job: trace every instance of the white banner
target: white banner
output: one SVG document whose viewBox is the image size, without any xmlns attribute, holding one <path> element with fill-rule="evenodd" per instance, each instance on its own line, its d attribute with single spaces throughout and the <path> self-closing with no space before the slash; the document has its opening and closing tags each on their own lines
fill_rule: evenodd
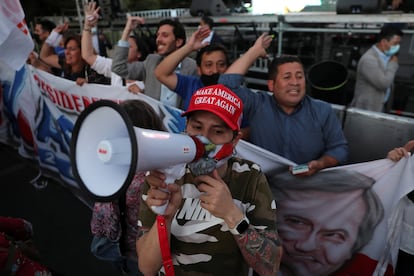
<svg viewBox="0 0 414 276">
<path fill-rule="evenodd" d="M 19 70 L 25 63 L 29 54 L 34 48 L 34 44 L 25 21 L 25 16 L 22 8 L 18 0 L 2 0 L 0 3 L 0 61 L 1 61 L 7 64 L 15 70 Z"/>
</svg>

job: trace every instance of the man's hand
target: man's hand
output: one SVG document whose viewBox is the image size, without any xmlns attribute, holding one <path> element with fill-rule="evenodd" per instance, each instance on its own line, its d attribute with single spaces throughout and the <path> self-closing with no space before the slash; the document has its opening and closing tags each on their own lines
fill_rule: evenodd
<svg viewBox="0 0 414 276">
<path fill-rule="evenodd" d="M 55 31 L 60 34 L 62 34 L 67 31 L 69 27 L 69 23 L 67 22 L 64 23 L 59 25 L 55 27 L 54 31 Z"/>
<path fill-rule="evenodd" d="M 398 147 L 400 148 L 395 148 L 389 152 L 388 151 L 387 158 L 395 162 L 399 161 L 401 158 L 409 156 L 408 155 L 408 151 L 403 147 Z"/>
<path fill-rule="evenodd" d="M 181 188 L 177 185 L 173 183 L 167 185 L 165 182 L 166 178 L 165 174 L 159 171 L 152 171 L 146 176 L 146 180 L 150 187 L 147 194 L 146 204 L 151 208 L 155 206 L 163 206 L 164 204 L 168 204 L 163 215 L 167 218 L 172 218 L 175 214 L 181 204 L 182 198 Z"/>
<path fill-rule="evenodd" d="M 199 198 L 201 202 L 201 207 L 207 210 L 216 217 L 221 218 L 225 221 L 230 228 L 232 228 L 242 219 L 244 215 L 242 211 L 236 206 L 234 202 L 230 191 L 227 185 L 221 178 L 218 173 L 216 168 L 211 175 L 201 175 L 195 178 L 199 190 L 202 194 Z"/>
<path fill-rule="evenodd" d="M 207 37 L 209 36 L 210 32 L 210 30 L 206 27 L 200 27 L 193 33 L 187 43 L 191 48 L 191 50 L 196 51 L 204 47 L 210 43 L 207 42 L 203 43 L 202 41 Z"/>
<path fill-rule="evenodd" d="M 90 2 L 86 4 L 85 3 L 84 9 L 85 23 L 85 27 L 91 28 L 95 26 L 96 26 L 97 22 L 98 22 L 99 16 L 100 7 L 96 7 L 96 2 Z"/>
<path fill-rule="evenodd" d="M 258 54 L 259 57 L 267 57 L 267 54 L 266 49 L 270 46 L 272 39 L 273 41 L 273 36 L 266 33 L 263 33 L 255 42 L 253 46 L 252 46 Z"/>
<path fill-rule="evenodd" d="M 314 174 L 323 169 L 330 167 L 337 166 L 339 162 L 335 158 L 328 155 L 324 155 L 319 158 L 320 159 L 314 160 L 313 160 L 307 163 L 309 170 L 306 172 L 298 174 L 295 175 L 297 176 L 310 176 Z M 292 169 L 291 167 L 290 170 Z"/>
<path fill-rule="evenodd" d="M 126 82 L 127 90 L 133 94 L 137 94 L 142 93 L 144 92 L 144 88 L 138 81 L 132 80 L 126 80 Z"/>
<path fill-rule="evenodd" d="M 82 86 L 83 86 L 83 84 L 87 83 L 87 82 L 86 78 L 79 78 L 81 77 L 77 78 L 75 82 L 76 82 L 77 85 Z"/>
<path fill-rule="evenodd" d="M 408 157 L 410 152 L 411 152 L 414 147 L 414 140 L 411 140 L 404 145 L 404 147 L 401 147 L 395 148 L 389 152 L 388 151 L 387 158 L 395 162 L 399 161 L 400 159 L 404 157 Z"/>
<path fill-rule="evenodd" d="M 314 174 L 321 169 L 321 166 L 320 161 L 316 160 L 313 160 L 307 164 L 308 168 L 308 170 L 300 173 L 293 173 L 293 168 L 291 165 L 289 168 L 290 172 L 296 176 L 302 177 L 306 176 L 310 176 Z"/>
<path fill-rule="evenodd" d="M 127 22 L 125 26 L 125 30 L 128 30 L 129 32 L 137 28 L 138 24 L 144 24 L 145 22 L 144 18 L 137 16 L 133 16 L 127 15 Z"/>
</svg>

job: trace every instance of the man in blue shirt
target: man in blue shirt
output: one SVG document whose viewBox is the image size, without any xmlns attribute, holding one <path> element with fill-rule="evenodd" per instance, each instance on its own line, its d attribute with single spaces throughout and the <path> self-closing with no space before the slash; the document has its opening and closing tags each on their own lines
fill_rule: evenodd
<svg viewBox="0 0 414 276">
<path fill-rule="evenodd" d="M 154 74 L 161 83 L 179 95 L 183 99 L 184 105 L 184 110 L 186 110 L 193 94 L 197 90 L 202 87 L 217 84 L 219 75 L 225 72 L 228 67 L 229 63 L 227 52 L 223 45 L 209 45 L 203 41 L 209 34 L 210 30 L 206 27 L 201 27 L 193 33 L 184 46 L 164 58 L 162 62 L 155 69 Z M 179 74 L 175 69 L 181 61 L 194 51 L 198 51 L 196 59 L 198 74 L 197 76 Z"/>
<path fill-rule="evenodd" d="M 269 67 L 268 87 L 271 94 L 263 91 L 253 92 L 243 85 L 243 76 L 251 65 L 257 58 L 266 56 L 266 49 L 270 44 L 271 36 L 264 34 L 258 38 L 253 46 L 229 67 L 225 74 L 221 75 L 219 82 L 230 88 L 242 99 L 244 105 L 243 114 L 249 120 L 250 132 L 250 141 L 254 144 L 286 158 L 299 164 L 308 164 L 309 170 L 301 175 L 311 175 L 322 169 L 346 162 L 348 154 L 348 145 L 337 117 L 330 104 L 310 97 L 306 94 L 306 83 L 303 65 L 297 56 L 282 56 L 273 60 Z"/>
<path fill-rule="evenodd" d="M 154 70 L 154 74 L 160 82 L 172 91 L 178 94 L 181 98 L 184 105 L 184 109 L 187 109 L 191 98 L 194 92 L 200 88 L 207 86 L 214 85 L 218 83 L 219 76 L 225 72 L 229 65 L 229 61 L 226 48 L 220 44 L 209 45 L 208 42 L 203 42 L 205 38 L 209 35 L 210 31 L 207 27 L 201 27 L 195 31 L 185 45 L 167 56 Z M 196 62 L 197 64 L 198 76 L 180 74 L 175 69 L 183 59 L 194 51 L 197 51 Z M 248 138 L 249 123 L 246 118 L 242 118 L 242 139 Z"/>
</svg>

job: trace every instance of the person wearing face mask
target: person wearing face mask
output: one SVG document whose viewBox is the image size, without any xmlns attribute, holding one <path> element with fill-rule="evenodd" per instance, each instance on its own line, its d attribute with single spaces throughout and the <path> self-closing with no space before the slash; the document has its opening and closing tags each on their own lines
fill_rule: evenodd
<svg viewBox="0 0 414 276">
<path fill-rule="evenodd" d="M 377 39 L 377 42 L 361 57 L 358 63 L 354 96 L 350 106 L 372 111 L 381 112 L 388 112 L 391 106 L 393 95 L 393 84 L 396 73 L 399 67 L 397 54 L 400 48 L 400 44 L 403 33 L 399 28 L 391 24 L 387 24 L 382 27 Z"/>
<path fill-rule="evenodd" d="M 194 91 L 202 87 L 217 84 L 219 78 L 227 69 L 230 63 L 226 48 L 220 44 L 209 44 L 209 42 L 205 42 L 205 38 L 209 36 L 210 32 L 209 27 L 201 27 L 195 31 L 184 46 L 167 56 L 156 68 L 154 73 L 158 80 L 169 89 L 177 94 L 182 98 L 184 105 L 183 109 L 187 109 Z M 180 74 L 175 69 L 181 61 L 194 51 L 197 51 L 196 60 L 198 72 L 198 76 Z M 248 139 L 249 135 L 249 124 L 246 118 L 243 118 L 242 125 L 242 139 Z"/>
<path fill-rule="evenodd" d="M 155 75 L 160 82 L 179 95 L 180 95 L 184 102 L 184 109 L 188 108 L 192 96 L 195 91 L 202 87 L 217 84 L 219 75 L 225 72 L 229 64 L 229 61 L 227 51 L 222 45 L 211 45 L 207 42 L 203 42 L 205 38 L 209 36 L 210 30 L 206 27 L 202 27 L 195 31 L 183 47 L 178 49 L 163 59 L 163 60 L 156 68 L 154 72 Z M 184 74 L 177 73 L 175 69 L 181 61 L 194 51 L 197 51 L 196 62 L 197 64 L 198 76 L 182 75 Z"/>
<path fill-rule="evenodd" d="M 152 171 L 148 174 L 142 191 L 143 197 L 138 219 L 138 232 L 136 245 L 140 271 L 145 275 L 156 275 L 159 270 L 169 276 L 172 269 L 176 275 L 221 275 L 225 273 L 229 275 L 248 275 L 250 267 L 260 275 L 276 275 L 279 267 L 282 251 L 276 228 L 276 208 L 267 180 L 259 165 L 233 156 L 232 152 L 240 138 L 240 124 L 243 105 L 240 98 L 224 85 L 214 85 L 201 88 L 193 94 L 188 109 L 181 115 L 187 117 L 186 131 L 187 135 L 199 137 L 201 141 L 208 140 L 209 151 L 213 152 L 212 156 L 200 159 L 194 167 L 191 163 L 186 167 L 184 175 L 173 183 L 167 184 L 165 175 L 159 171 Z M 167 205 L 162 216 L 155 214 L 153 207 Z"/>
<path fill-rule="evenodd" d="M 213 44 L 219 44 L 224 45 L 224 42 L 220 35 L 219 35 L 213 30 L 214 26 L 214 21 L 211 17 L 207 16 L 203 16 L 200 21 L 200 27 L 206 26 L 210 31 L 210 35 L 202 41 L 204 42 L 208 42 L 212 45 Z"/>
<path fill-rule="evenodd" d="M 46 40 L 52 31 L 56 26 L 56 24 L 55 23 L 51 21 L 46 19 L 43 19 L 36 22 L 33 37 L 36 41 L 39 52 L 43 44 Z"/>
</svg>

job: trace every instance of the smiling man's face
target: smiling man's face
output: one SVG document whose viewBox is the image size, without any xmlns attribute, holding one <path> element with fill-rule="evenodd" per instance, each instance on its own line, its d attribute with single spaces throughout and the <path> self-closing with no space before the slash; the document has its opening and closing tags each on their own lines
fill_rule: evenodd
<svg viewBox="0 0 414 276">
<path fill-rule="evenodd" d="M 163 24 L 165 25 L 160 26 L 157 32 L 156 44 L 157 46 L 157 53 L 163 56 L 166 56 L 180 47 L 183 42 L 183 40 L 181 39 L 177 39 L 174 34 L 174 27 L 168 24 Z"/>
<path fill-rule="evenodd" d="M 279 65 L 277 74 L 274 80 L 268 80 L 268 85 L 269 91 L 272 91 L 275 97 L 279 104 L 287 113 L 291 113 L 298 104 L 303 98 L 306 92 L 306 88 L 305 75 L 303 67 L 300 63 L 296 62 L 290 62 Z"/>
<path fill-rule="evenodd" d="M 348 260 L 352 257 L 352 250 L 358 235 L 358 231 L 367 210 L 366 205 L 362 197 L 362 190 L 348 191 L 350 192 L 333 193 L 317 191 L 286 191 L 287 198 L 278 202 L 278 229 L 284 249 L 282 261 L 282 266 L 294 275 L 328 275 L 336 271 Z"/>
</svg>

